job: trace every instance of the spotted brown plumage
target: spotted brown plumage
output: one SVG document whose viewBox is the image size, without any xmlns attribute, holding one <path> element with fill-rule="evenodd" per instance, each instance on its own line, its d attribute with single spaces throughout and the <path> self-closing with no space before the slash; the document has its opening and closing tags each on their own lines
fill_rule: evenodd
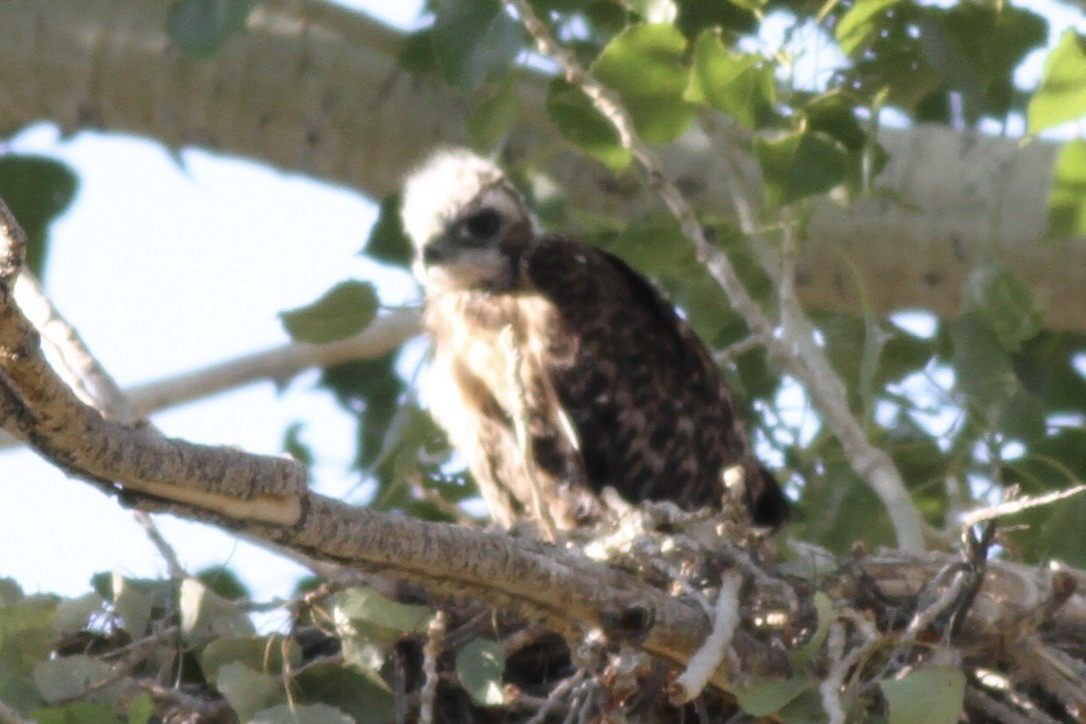
<svg viewBox="0 0 1086 724">
<path fill-rule="evenodd" d="M 428 397 L 433 414 L 467 462 L 495 519 L 504 525 L 545 515 L 563 527 L 571 527 L 597 511 L 596 493 L 610 485 L 628 500 L 671 500 L 686 508 L 720 504 L 725 470 L 736 465 L 743 471 L 744 499 L 756 524 L 778 526 L 788 517 L 788 504 L 772 476 L 756 461 L 730 395 L 707 349 L 652 284 L 616 257 L 590 245 L 542 231 L 515 188 L 495 165 L 465 151 L 442 151 L 406 182 L 402 218 L 417 250 L 415 270 L 425 290 L 425 325 L 434 342 Z"/>
</svg>

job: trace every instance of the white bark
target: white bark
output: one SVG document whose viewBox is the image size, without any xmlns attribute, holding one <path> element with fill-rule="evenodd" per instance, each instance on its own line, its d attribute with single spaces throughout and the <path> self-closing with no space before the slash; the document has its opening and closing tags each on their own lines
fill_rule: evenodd
<svg viewBox="0 0 1086 724">
<path fill-rule="evenodd" d="M 68 131 L 89 127 L 151 136 L 174 148 L 192 144 L 255 158 L 281 168 L 349 185 L 377 198 L 397 188 L 404 173 L 436 143 L 463 143 L 463 122 L 472 102 L 434 81 L 404 73 L 395 62 L 403 37 L 367 18 L 318 0 L 265 0 L 252 15 L 246 33 L 231 37 L 217 55 L 205 61 L 182 57 L 164 35 L 166 2 L 147 0 L 0 0 L 0 129 L 45 119 Z M 1046 326 L 1086 332 L 1086 238 L 1041 242 L 1055 146 L 1041 141 L 1022 147 L 1018 141 L 960 134 L 939 126 L 883 132 L 881 138 L 893 158 L 876 183 L 882 193 L 845 211 L 826 201 L 815 214 L 799 271 L 798 293 L 803 303 L 814 308 L 856 310 L 864 299 L 880 312 L 906 307 L 929 309 L 943 316 L 956 313 L 962 278 L 977 260 L 998 259 L 1028 280 L 1044 305 Z M 633 215 L 650 203 L 644 195 L 561 147 L 543 113 L 543 79 L 530 78 L 522 85 L 519 123 L 509 146 L 516 157 L 546 147 L 549 169 L 579 204 Z M 661 155 L 669 173 L 699 210 L 728 211 L 718 130 L 693 131 Z"/>
</svg>

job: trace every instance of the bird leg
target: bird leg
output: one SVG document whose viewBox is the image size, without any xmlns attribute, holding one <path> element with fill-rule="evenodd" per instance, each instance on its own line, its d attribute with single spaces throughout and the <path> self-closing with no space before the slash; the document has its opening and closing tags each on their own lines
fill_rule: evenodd
<svg viewBox="0 0 1086 724">
<path fill-rule="evenodd" d="M 535 517 L 539 521 L 544 536 L 550 543 L 557 540 L 557 526 L 551 514 L 550 507 L 543 504 L 543 493 L 535 461 L 533 446 L 533 440 L 528 428 L 526 394 L 521 373 L 523 362 L 516 331 L 512 324 L 503 327 L 499 336 L 499 340 L 506 353 L 512 393 L 512 419 L 518 446 L 520 449 L 531 494 Z"/>
</svg>

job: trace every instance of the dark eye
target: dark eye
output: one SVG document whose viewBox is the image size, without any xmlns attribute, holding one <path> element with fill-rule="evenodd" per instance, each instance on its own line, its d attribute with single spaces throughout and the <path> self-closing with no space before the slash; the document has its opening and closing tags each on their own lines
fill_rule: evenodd
<svg viewBox="0 0 1086 724">
<path fill-rule="evenodd" d="M 492 209 L 485 209 L 471 215 L 464 220 L 464 227 L 470 236 L 479 239 L 486 239 L 494 235 L 499 229 L 501 225 L 501 218 L 498 212 Z"/>
</svg>

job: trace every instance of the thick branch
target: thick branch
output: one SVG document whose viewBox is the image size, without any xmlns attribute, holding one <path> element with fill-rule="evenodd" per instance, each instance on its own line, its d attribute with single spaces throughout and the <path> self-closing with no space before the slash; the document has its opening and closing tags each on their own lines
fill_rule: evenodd
<svg viewBox="0 0 1086 724">
<path fill-rule="evenodd" d="M 703 611 L 629 574 L 541 542 L 467 527 L 433 523 L 356 508 L 310 493 L 301 485 L 281 491 L 282 510 L 298 510 L 295 518 L 253 515 L 253 503 L 245 495 L 253 475 L 267 477 L 251 487 L 270 490 L 283 467 L 295 472 L 304 485 L 304 473 L 292 462 L 237 452 L 233 458 L 221 459 L 219 449 L 163 439 L 148 427 L 141 431 L 105 420 L 94 410 L 82 404 L 44 365 L 35 335 L 11 298 L 18 271 L 23 235 L 0 205 L 0 419 L 38 447 L 53 462 L 89 481 L 120 480 L 128 500 L 142 509 L 164 510 L 217 524 L 247 536 L 324 560 L 417 582 L 437 596 L 467 596 L 535 618 L 570 636 L 580 636 L 588 628 L 600 628 L 612 642 L 634 643 L 674 664 L 683 665 L 701 646 L 711 628 Z M 1041 669 L 1044 660 L 1074 661 L 1086 655 L 1086 600 L 1081 593 L 1086 575 L 989 562 L 982 586 L 971 604 L 956 641 L 968 666 L 987 666 L 1012 651 L 1032 662 L 1015 674 L 1077 702 L 1081 685 L 1057 667 Z M 874 607 L 898 612 L 917 605 L 919 592 L 937 598 L 943 585 L 930 582 L 959 559 L 944 553 L 919 558 L 906 556 L 855 560 L 821 582 L 836 600 L 835 611 L 861 611 Z M 795 605 L 795 593 L 768 574 L 752 575 L 739 567 L 753 591 L 740 601 L 741 626 L 759 626 L 745 608 L 756 600 L 759 611 L 781 611 L 787 617 L 790 638 L 812 624 Z M 740 659 L 760 650 L 759 675 L 792 676 L 779 647 L 746 634 L 733 642 Z M 161 470 L 173 468 L 176 453 L 192 462 L 181 485 L 161 483 Z M 816 581 L 796 576 L 806 601 Z M 710 674 L 716 687 L 730 686 L 719 669 Z M 97 442 L 104 437 L 105 445 L 118 453 L 103 459 Z M 193 491 L 216 490 L 228 481 L 222 495 L 193 495 Z M 93 444 L 71 447 L 63 441 L 84 438 Z M 900 615 L 882 616 L 889 629 Z M 881 645 L 898 645 L 888 636 Z M 631 632 L 629 622 L 643 622 Z M 862 619 L 877 637 L 872 622 Z"/>
<path fill-rule="evenodd" d="M 153 510 L 165 509 L 190 517 L 213 521 L 259 540 L 272 542 L 319 558 L 374 571 L 385 571 L 422 584 L 440 595 L 468 595 L 544 619 L 554 628 L 573 634 L 580 626 L 603 627 L 606 620 L 628 620 L 631 607 L 653 624 L 644 641 L 644 648 L 678 664 L 697 648 L 708 629 L 704 614 L 629 575 L 537 543 L 458 526 L 434 524 L 360 509 L 307 492 L 305 469 L 296 462 L 163 438 L 154 428 L 110 421 L 78 399 L 47 364 L 39 346 L 39 336 L 14 301 L 13 289 L 19 274 L 26 238 L 5 205 L 0 201 L 0 423 L 68 472 L 101 485 L 116 485 L 132 503 Z"/>
<path fill-rule="evenodd" d="M 259 3 L 244 34 L 232 36 L 211 60 L 183 58 L 164 36 L 166 5 L 158 0 L 6 0 L 0 30 L 0 127 L 11 128 L 37 120 L 52 120 L 69 132 L 88 127 L 148 135 L 174 148 L 195 145 L 256 158 L 283 169 L 307 173 L 380 197 L 397 189 L 404 174 L 437 143 L 464 143 L 464 119 L 472 109 L 471 100 L 434 80 L 403 73 L 395 63 L 404 37 L 369 19 L 320 0 Z M 907 307 L 928 309 L 946 317 L 956 314 L 964 276 L 977 261 L 995 259 L 1020 273 L 1032 286 L 1044 307 L 1044 323 L 1051 328 L 1086 331 L 1086 238 L 1038 243 L 1047 222 L 1045 209 L 1056 145 L 1039 141 L 1029 144 L 929 126 L 880 134 L 891 160 L 874 184 L 880 192 L 846 210 L 826 201 L 812 217 L 800 264 L 797 289 L 802 303 L 811 308 L 859 311 L 864 300 L 881 312 Z M 546 147 L 549 171 L 580 205 L 633 218 L 656 203 L 649 195 L 615 184 L 612 174 L 570 152 L 555 151 L 555 132 L 543 112 L 547 79 L 529 75 L 520 87 L 519 121 L 509 145 L 520 156 Z M 667 176 L 677 180 L 696 209 L 712 213 L 732 213 L 724 129 L 700 127 L 660 153 Z M 745 196 L 761 198 L 756 169 L 744 168 Z"/>
<path fill-rule="evenodd" d="M 5 205 L 0 200 L 0 387 L 4 390 L 0 424 L 65 469 L 108 485 L 111 481 L 148 494 L 212 507 L 231 506 L 236 518 L 291 523 L 301 515 L 296 495 L 305 488 L 305 471 L 296 463 L 287 459 L 255 458 L 232 448 L 196 445 L 163 437 L 148 426 L 136 426 L 102 418 L 99 412 L 77 398 L 47 363 L 40 349 L 39 336 L 13 299 L 26 238 Z"/>
</svg>

